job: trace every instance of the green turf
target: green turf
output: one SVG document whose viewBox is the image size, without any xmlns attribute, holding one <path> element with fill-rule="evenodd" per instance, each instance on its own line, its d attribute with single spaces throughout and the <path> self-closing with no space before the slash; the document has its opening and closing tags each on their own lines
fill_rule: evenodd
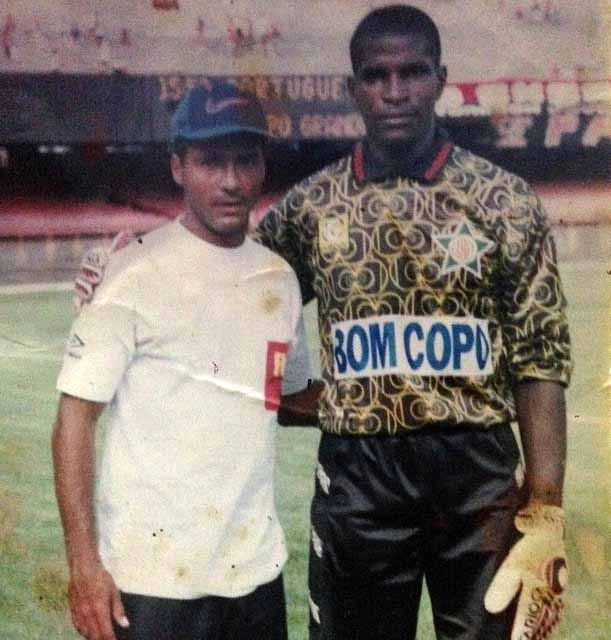
<svg viewBox="0 0 611 640">
<path fill-rule="evenodd" d="M 56 403 L 54 383 L 71 314 L 68 293 L 0 296 L 0 383 L 2 391 L 0 418 L 0 637 L 9 640 L 31 640 L 79 637 L 71 631 L 64 609 L 65 571 L 60 527 L 53 494 L 49 439 Z M 604 273 L 609 265 L 587 262 L 570 264 L 563 268 L 564 285 L 570 302 L 570 316 L 576 366 L 574 379 L 568 393 L 570 450 L 566 486 L 566 504 L 569 527 L 567 537 L 572 586 L 568 619 L 556 637 L 566 639 L 602 640 L 608 638 L 611 625 L 611 567 L 610 563 L 611 519 L 611 420 L 611 390 L 602 386 L 611 365 L 611 327 L 608 316 L 611 309 L 611 278 Z M 306 571 L 309 528 L 308 517 L 318 436 L 313 429 L 284 429 L 279 433 L 277 474 L 278 502 L 291 556 L 285 573 L 291 640 L 307 639 Z M 427 601 L 423 602 L 419 638 L 425 640 L 434 638 Z M 314 308 L 306 309 L 309 332 L 315 333 Z"/>
</svg>

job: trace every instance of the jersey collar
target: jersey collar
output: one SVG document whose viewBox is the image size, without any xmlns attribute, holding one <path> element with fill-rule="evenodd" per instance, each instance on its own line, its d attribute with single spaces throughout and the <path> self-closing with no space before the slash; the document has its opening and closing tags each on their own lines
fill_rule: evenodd
<svg viewBox="0 0 611 640">
<path fill-rule="evenodd" d="M 423 155 L 406 165 L 393 167 L 381 166 L 373 161 L 367 147 L 366 141 L 357 142 L 352 155 L 352 165 L 353 173 L 358 182 L 375 181 L 381 181 L 388 178 L 407 177 L 431 183 L 437 177 L 449 158 L 453 145 L 444 129 L 437 127 L 433 144 Z"/>
</svg>

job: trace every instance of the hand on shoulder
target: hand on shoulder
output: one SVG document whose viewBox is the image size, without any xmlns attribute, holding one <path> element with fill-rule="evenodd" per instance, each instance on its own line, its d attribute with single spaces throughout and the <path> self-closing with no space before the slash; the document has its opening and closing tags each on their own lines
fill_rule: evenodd
<svg viewBox="0 0 611 640">
<path fill-rule="evenodd" d="M 111 254 L 125 247 L 135 239 L 135 234 L 129 230 L 119 231 L 108 247 L 102 245 L 91 248 L 83 255 L 74 283 L 73 304 L 74 314 L 78 316 L 83 307 L 90 303 L 94 297 L 97 286 L 102 282 L 108 263 Z"/>
</svg>

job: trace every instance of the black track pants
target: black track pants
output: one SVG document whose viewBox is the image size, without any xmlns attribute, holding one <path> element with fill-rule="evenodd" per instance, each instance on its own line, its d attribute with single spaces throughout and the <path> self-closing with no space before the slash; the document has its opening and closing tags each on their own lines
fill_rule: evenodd
<svg viewBox="0 0 611 640">
<path fill-rule="evenodd" d="M 518 536 L 512 521 L 523 500 L 519 485 L 521 468 L 518 447 L 509 424 L 484 430 L 465 426 L 416 432 L 396 437 L 357 437 L 323 434 L 320 445 L 315 494 L 312 505 L 312 541 L 310 553 L 311 640 L 409 640 L 416 637 L 417 615 L 424 578 L 430 595 L 437 638 L 451 640 L 507 640 L 513 617 L 513 610 L 493 617 L 484 610 L 483 598 L 495 572 Z"/>
</svg>

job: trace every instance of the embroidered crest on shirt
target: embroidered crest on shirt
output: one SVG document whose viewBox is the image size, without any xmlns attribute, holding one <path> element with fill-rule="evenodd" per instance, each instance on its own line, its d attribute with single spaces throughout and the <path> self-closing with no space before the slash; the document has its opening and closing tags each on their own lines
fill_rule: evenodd
<svg viewBox="0 0 611 640">
<path fill-rule="evenodd" d="M 263 292 L 260 302 L 261 307 L 263 311 L 267 314 L 271 314 L 279 308 L 282 304 L 282 300 L 280 296 L 275 292 L 268 289 Z"/>
<path fill-rule="evenodd" d="M 440 247 L 444 255 L 444 260 L 441 271 L 443 275 L 463 269 L 481 279 L 481 257 L 493 247 L 494 243 L 475 230 L 469 221 L 462 221 L 454 231 L 446 233 L 438 233 L 433 238 L 434 242 Z"/>
<path fill-rule="evenodd" d="M 341 250 L 345 251 L 349 249 L 349 218 L 347 213 L 321 219 L 319 223 L 319 241 L 321 250 L 324 252 L 328 251 Z"/>
</svg>

